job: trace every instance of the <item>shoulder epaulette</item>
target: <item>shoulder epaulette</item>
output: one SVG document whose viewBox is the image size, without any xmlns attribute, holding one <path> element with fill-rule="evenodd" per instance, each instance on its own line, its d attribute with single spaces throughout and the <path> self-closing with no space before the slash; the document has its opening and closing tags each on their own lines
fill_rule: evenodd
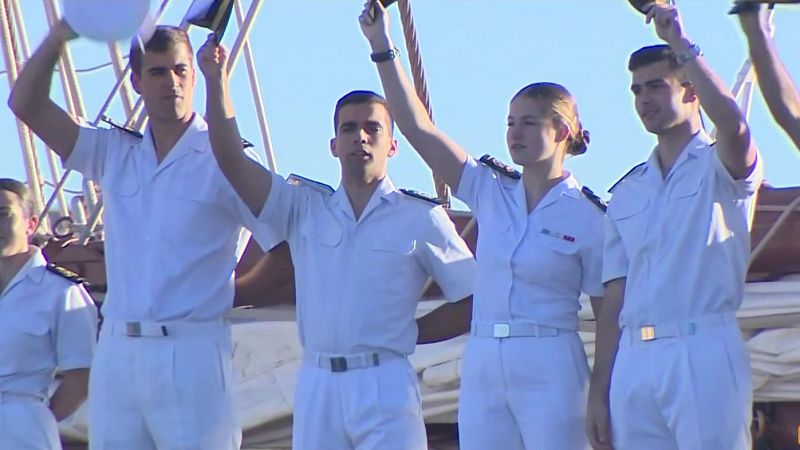
<svg viewBox="0 0 800 450">
<path fill-rule="evenodd" d="M 53 263 L 47 263 L 46 269 L 50 272 L 55 274 L 76 284 L 82 284 L 86 283 L 86 280 L 75 273 L 67 269 L 57 265 Z"/>
<path fill-rule="evenodd" d="M 399 191 L 408 196 L 428 202 L 437 205 L 442 205 L 446 202 L 444 202 L 438 198 L 428 194 L 413 190 L 407 189 L 399 189 Z"/>
<path fill-rule="evenodd" d="M 637 165 L 632 168 L 627 172 L 610 187 L 608 191 L 610 193 L 612 193 L 615 188 L 627 177 L 632 173 L 646 164 L 646 162 L 644 162 Z"/>
<path fill-rule="evenodd" d="M 255 147 L 255 145 L 246 139 L 241 137 L 242 145 L 244 149 L 251 148 Z"/>
<path fill-rule="evenodd" d="M 309 187 L 319 192 L 330 195 L 336 191 L 332 187 L 324 183 L 313 180 L 294 174 L 290 174 L 287 180 L 288 183 L 297 186 L 304 186 Z"/>
<path fill-rule="evenodd" d="M 601 211 L 606 212 L 607 208 L 606 202 L 596 195 L 592 190 L 585 186 L 583 186 L 581 191 L 584 195 L 589 200 L 598 207 Z"/>
<path fill-rule="evenodd" d="M 111 127 L 127 133 L 131 135 L 140 139 L 143 139 L 143 134 L 139 132 L 125 127 L 117 123 L 107 116 L 103 116 L 102 121 L 106 123 L 111 126 Z"/>
<path fill-rule="evenodd" d="M 494 157 L 488 154 L 481 157 L 479 161 L 485 165 L 502 174 L 503 175 L 513 179 L 518 180 L 521 178 L 521 174 L 516 170 L 514 168 L 503 163 Z"/>
</svg>

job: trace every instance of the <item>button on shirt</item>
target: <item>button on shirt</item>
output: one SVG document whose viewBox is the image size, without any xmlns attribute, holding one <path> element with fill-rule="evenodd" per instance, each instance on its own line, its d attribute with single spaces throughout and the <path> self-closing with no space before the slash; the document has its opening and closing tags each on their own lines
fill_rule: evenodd
<svg viewBox="0 0 800 450">
<path fill-rule="evenodd" d="M 600 209 L 584 196 L 575 178 L 570 173 L 544 196 L 533 212 L 529 213 L 523 182 L 503 175 L 469 157 L 465 165 L 456 196 L 468 205 L 479 222 L 479 233 L 476 255 L 478 270 L 474 296 L 473 320 L 477 322 L 528 322 L 559 328 L 573 330 L 577 329 L 577 313 L 580 309 L 579 297 L 582 291 L 591 296 L 602 296 L 604 291 L 600 280 L 602 261 L 604 215 Z"/>
<path fill-rule="evenodd" d="M 627 276 L 623 308 L 620 315 L 620 326 L 635 327 L 684 321 L 707 314 L 735 311 L 741 305 L 750 249 L 749 230 L 756 192 L 762 180 L 763 168 L 759 156 L 750 175 L 740 180 L 734 180 L 721 161 L 708 135 L 701 131 L 690 142 L 678 158 L 669 174 L 663 178 L 657 154 L 654 150 L 647 162 L 627 175 L 613 190 L 613 198 L 609 204 L 603 273 L 604 282 Z"/>
<path fill-rule="evenodd" d="M 442 207 L 400 193 L 387 176 L 380 182 L 360 217 L 356 220 L 345 189 L 341 185 L 334 194 L 303 185 L 293 186 L 274 173 L 272 188 L 259 219 L 269 227 L 270 233 L 289 242 L 295 269 L 298 322 L 301 343 L 307 351 L 340 355 L 382 350 L 405 354 L 413 353 L 417 336 L 415 310 L 428 277 L 432 276 L 442 289 L 447 300 L 456 301 L 471 295 L 475 264 L 471 253 Z"/>
<path fill-rule="evenodd" d="M 98 182 L 103 189 L 105 232 L 105 251 L 108 285 L 103 311 L 105 317 L 118 320 L 168 321 L 178 319 L 196 321 L 219 319 L 231 308 L 234 294 L 233 274 L 241 248 L 239 240 L 242 223 L 251 230 L 262 248 L 269 249 L 276 243 L 267 240 L 258 232 L 260 225 L 236 194 L 219 169 L 210 146 L 207 125 L 196 113 L 190 125 L 162 162 L 158 163 L 150 129 L 146 129 L 142 139 L 123 131 L 81 127 L 77 142 L 65 165 Z"/>
<path fill-rule="evenodd" d="M 47 263 L 39 250 L 34 248 L 34 254 L 20 270 L 0 295 L 0 391 L 37 396 L 44 400 L 48 398 L 48 390 L 57 368 L 63 371 L 90 367 L 96 337 L 97 311 L 90 297 L 83 287 L 46 270 Z"/>
</svg>

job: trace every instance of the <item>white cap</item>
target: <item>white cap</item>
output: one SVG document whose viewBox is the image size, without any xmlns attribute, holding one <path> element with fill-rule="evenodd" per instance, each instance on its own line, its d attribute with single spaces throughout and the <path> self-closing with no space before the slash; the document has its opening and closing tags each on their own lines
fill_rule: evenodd
<svg viewBox="0 0 800 450">
<path fill-rule="evenodd" d="M 128 40 L 138 33 L 143 24 L 145 24 L 151 8 L 151 0 L 62 0 L 64 17 L 66 21 L 78 35 L 94 40 L 107 42 L 112 41 Z"/>
</svg>

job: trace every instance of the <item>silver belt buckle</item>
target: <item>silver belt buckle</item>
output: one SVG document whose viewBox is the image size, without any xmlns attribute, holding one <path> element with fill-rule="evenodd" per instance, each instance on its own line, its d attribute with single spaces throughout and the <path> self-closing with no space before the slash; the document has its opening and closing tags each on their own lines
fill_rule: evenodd
<svg viewBox="0 0 800 450">
<path fill-rule="evenodd" d="M 142 337 L 141 323 L 139 322 L 126 322 L 125 335 L 131 337 Z"/>
<path fill-rule="evenodd" d="M 510 336 L 510 325 L 507 323 L 499 323 L 493 325 L 493 337 L 498 338 L 506 338 Z"/>
</svg>

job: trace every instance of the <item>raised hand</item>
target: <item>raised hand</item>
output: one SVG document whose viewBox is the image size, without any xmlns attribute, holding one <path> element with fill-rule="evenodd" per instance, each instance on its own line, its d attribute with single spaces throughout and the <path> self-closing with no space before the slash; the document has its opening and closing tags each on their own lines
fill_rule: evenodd
<svg viewBox="0 0 800 450">
<path fill-rule="evenodd" d="M 210 33 L 206 41 L 198 51 L 197 56 L 198 64 L 201 71 L 206 78 L 220 78 L 227 73 L 226 69 L 228 56 L 226 48 L 216 42 L 216 37 L 214 33 Z"/>
<path fill-rule="evenodd" d="M 675 47 L 690 41 L 686 35 L 679 12 L 674 5 L 659 3 L 651 3 L 644 6 L 643 10 L 646 16 L 646 24 L 653 22 L 658 37 L 671 46 Z"/>
<path fill-rule="evenodd" d="M 746 35 L 756 34 L 760 32 L 769 35 L 771 34 L 771 26 L 766 18 L 766 14 L 760 4 L 757 4 L 755 10 L 741 12 L 737 14 L 741 26 Z"/>
<path fill-rule="evenodd" d="M 62 18 L 53 26 L 50 32 L 51 36 L 55 37 L 61 41 L 66 42 L 76 39 L 78 35 L 70 26 L 66 21 L 66 20 Z"/>
<path fill-rule="evenodd" d="M 363 10 L 359 17 L 359 23 L 363 34 L 374 48 L 376 44 L 384 44 L 390 42 L 390 36 L 388 20 L 388 14 L 385 8 L 380 1 L 374 0 L 366 0 Z"/>
</svg>

